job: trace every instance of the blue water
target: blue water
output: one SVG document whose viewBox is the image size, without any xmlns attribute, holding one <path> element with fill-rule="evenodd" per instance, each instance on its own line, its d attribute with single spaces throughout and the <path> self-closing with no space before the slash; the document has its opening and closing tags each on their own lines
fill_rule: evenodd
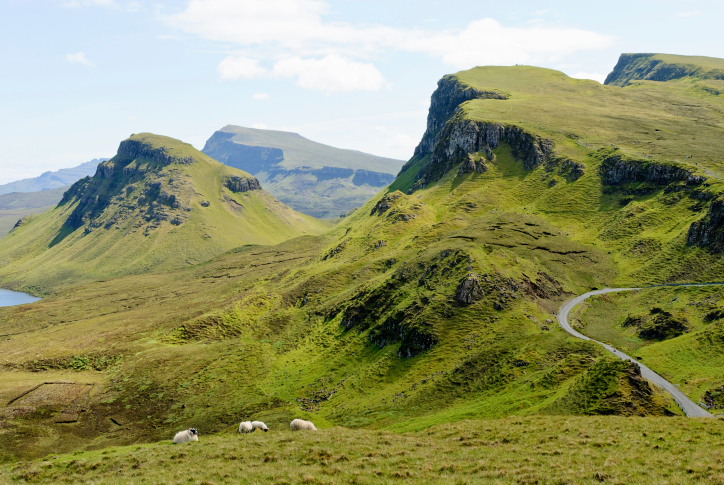
<svg viewBox="0 0 724 485">
<path fill-rule="evenodd" d="M 37 298 L 25 293 L 12 291 L 3 289 L 0 289 L 0 307 L 13 306 L 23 304 L 31 303 L 40 300 L 40 298 Z"/>
</svg>

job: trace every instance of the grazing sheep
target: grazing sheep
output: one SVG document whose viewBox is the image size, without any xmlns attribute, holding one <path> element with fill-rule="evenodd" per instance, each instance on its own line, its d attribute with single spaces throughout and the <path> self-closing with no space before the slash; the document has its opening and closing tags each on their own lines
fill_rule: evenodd
<svg viewBox="0 0 724 485">
<path fill-rule="evenodd" d="M 198 433 L 196 428 L 191 428 L 184 431 L 179 432 L 175 435 L 173 440 L 174 444 L 179 444 L 188 442 L 193 441 L 198 441 Z"/>
<path fill-rule="evenodd" d="M 238 429 L 238 433 L 250 433 L 254 431 L 255 430 L 250 421 L 243 421 L 245 422 L 241 422 Z"/>
<path fill-rule="evenodd" d="M 254 429 L 260 429 L 267 433 L 268 429 L 268 428 L 265 423 L 264 423 L 260 421 L 254 421 L 250 423 Z"/>
<path fill-rule="evenodd" d="M 306 430 L 315 431 L 317 430 L 312 422 L 299 419 L 295 419 L 290 423 L 290 427 L 292 431 L 302 430 Z"/>
</svg>

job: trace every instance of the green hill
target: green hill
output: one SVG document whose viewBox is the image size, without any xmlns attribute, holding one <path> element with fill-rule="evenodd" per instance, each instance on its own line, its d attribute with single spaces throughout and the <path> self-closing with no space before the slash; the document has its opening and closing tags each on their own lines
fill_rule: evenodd
<svg viewBox="0 0 724 485">
<path fill-rule="evenodd" d="M 312 141 L 295 133 L 279 131 L 255 129 L 229 125 L 211 135 L 202 152 L 228 165 L 247 171 L 257 177 L 271 194 L 298 211 L 317 217 L 327 218 L 336 217 L 362 205 L 382 188 L 392 182 L 403 161 L 370 155 L 359 151 L 340 149 Z"/>
<path fill-rule="evenodd" d="M 4 285 L 43 288 L 89 279 L 199 264 L 235 247 L 250 244 L 274 244 L 307 232 L 314 234 L 326 229 L 326 224 L 295 212 L 262 190 L 257 180 L 245 173 L 219 163 L 178 140 L 150 134 L 138 134 L 121 143 L 118 154 L 110 160 L 99 164 L 96 175 L 82 179 L 71 186 L 54 209 L 26 219 L 0 241 L 0 280 Z"/>
<path fill-rule="evenodd" d="M 198 426 L 205 435 L 232 433 L 241 419 L 260 419 L 278 430 L 295 417 L 310 418 L 320 427 L 368 428 L 358 436 L 380 436 L 392 443 L 400 433 L 443 428 L 456 429 L 444 439 L 465 443 L 454 422 L 472 419 L 502 419 L 489 426 L 500 431 L 505 416 L 522 416 L 558 436 L 573 430 L 564 415 L 672 416 L 679 412 L 670 397 L 643 379 L 636 365 L 616 359 L 592 343 L 575 339 L 560 329 L 554 319 L 561 303 L 592 288 L 724 279 L 724 207 L 717 172 L 723 159 L 721 98 L 690 83 L 642 81 L 623 87 L 571 79 L 556 71 L 520 66 L 478 68 L 444 77 L 432 97 L 427 129 L 415 154 L 391 185 L 325 233 L 292 238 L 274 246 L 242 246 L 196 266 L 113 277 L 113 268 L 99 267 L 110 276 L 102 281 L 65 287 L 27 272 L 16 276 L 18 282 L 32 281 L 51 296 L 31 305 L 0 309 L 1 354 L 0 413 L 6 437 L 0 444 L 7 459 L 165 440 L 177 430 Z M 697 355 L 688 354 L 686 368 L 667 370 L 668 363 L 651 345 L 645 360 L 696 401 L 717 395 L 724 382 L 719 316 L 709 326 L 697 320 L 691 331 L 662 342 L 670 349 L 698 339 L 709 356 L 706 370 L 696 367 Z M 94 236 L 94 198 L 77 195 L 80 219 Z M 673 416 L 668 428 L 656 417 L 657 437 L 690 425 Z M 609 434 L 621 425 L 617 418 L 590 418 Z M 268 450 L 280 463 L 300 458 L 281 450 L 281 442 Z M 537 434 L 535 441 L 516 440 L 518 459 L 536 443 L 547 446 Z M 26 465 L 29 474 L 51 478 L 56 468 Z M 684 439 L 700 453 L 696 431 L 688 427 Z M 594 436 L 575 424 L 577 446 Z M 619 474 L 586 470 L 585 481 Z M 220 450 L 230 444 L 228 436 L 213 437 Z M 486 449 L 507 441 L 485 437 Z M 687 385 L 699 372 L 706 386 Z M 612 437 L 607 448 L 629 440 Z M 254 479 L 267 473 L 248 467 Z M 51 242 L 58 230 L 38 239 Z M 322 480 L 317 469 L 308 481 Z M 583 475 L 560 480 L 583 481 Z M 623 482 L 640 478 L 620 475 Z"/>
</svg>

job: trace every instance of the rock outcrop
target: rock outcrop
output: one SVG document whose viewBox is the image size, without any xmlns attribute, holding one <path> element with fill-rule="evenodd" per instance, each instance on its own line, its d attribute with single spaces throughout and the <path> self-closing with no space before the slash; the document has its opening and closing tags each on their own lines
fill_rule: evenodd
<svg viewBox="0 0 724 485">
<path fill-rule="evenodd" d="M 516 159 L 520 160 L 526 169 L 530 170 L 547 161 L 552 155 L 552 141 L 531 134 L 516 126 L 496 123 L 467 120 L 459 113 L 449 120 L 443 129 L 436 136 L 437 141 L 432 152 L 431 162 L 417 174 L 415 183 L 409 192 L 423 188 L 428 184 L 438 180 L 458 163 L 467 163 L 467 167 L 461 173 L 472 171 L 468 156 L 483 151 L 488 159 L 492 158 L 492 150 L 504 143 L 509 144 Z M 484 164 L 475 166 L 475 171 L 483 172 L 488 168 Z"/>
<path fill-rule="evenodd" d="M 169 155 L 164 147 L 159 147 L 155 148 L 150 144 L 138 140 L 128 139 L 120 143 L 117 154 L 123 156 L 133 159 L 143 158 L 158 162 L 164 165 L 169 165 L 174 163 L 181 164 L 190 164 L 195 162 L 194 158 L 190 156 L 182 157 L 176 157 Z M 99 171 L 106 171 L 107 169 L 105 162 L 99 165 Z"/>
<path fill-rule="evenodd" d="M 606 185 L 620 185 L 632 182 L 646 182 L 663 186 L 676 182 L 685 182 L 688 186 L 700 185 L 706 181 L 705 177 L 694 174 L 688 170 L 673 164 L 627 159 L 617 155 L 604 158 L 599 169 L 602 183 Z"/>
<path fill-rule="evenodd" d="M 461 104 L 472 99 L 497 99 L 504 100 L 508 97 L 503 93 L 495 91 L 482 91 L 466 85 L 453 76 L 448 75 L 439 80 L 437 90 L 433 93 L 427 121 L 427 128 L 420 143 L 415 150 L 415 155 L 432 153 L 438 140 L 438 134 L 457 111 Z"/>
<path fill-rule="evenodd" d="M 256 178 L 252 177 L 229 176 L 225 178 L 223 182 L 224 186 L 233 192 L 240 193 L 247 192 L 253 190 L 261 190 L 262 188 L 260 183 Z"/>
<path fill-rule="evenodd" d="M 724 200 L 717 199 L 711 202 L 708 212 L 704 218 L 691 224 L 688 231 L 686 241 L 690 245 L 700 247 L 706 247 L 713 253 L 724 253 Z"/>
</svg>

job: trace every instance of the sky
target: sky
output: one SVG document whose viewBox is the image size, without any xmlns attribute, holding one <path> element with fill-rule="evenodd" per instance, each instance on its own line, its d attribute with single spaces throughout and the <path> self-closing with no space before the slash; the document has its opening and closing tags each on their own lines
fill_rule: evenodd
<svg viewBox="0 0 724 485">
<path fill-rule="evenodd" d="M 296 132 L 310 139 L 327 144 L 405 160 L 410 158 L 424 131 L 430 96 L 441 76 L 481 65 L 533 65 L 560 70 L 571 76 L 603 81 L 622 52 L 653 52 L 724 57 L 720 20 L 724 17 L 724 2 L 704 0 L 696 2 L 638 0 L 598 2 L 567 1 L 409 0 L 204 0 L 143 2 L 134 0 L 0 0 L 0 184 L 79 164 L 94 158 L 114 156 L 119 143 L 133 133 L 151 132 L 181 139 L 200 149 L 213 132 L 228 124 Z"/>
</svg>

